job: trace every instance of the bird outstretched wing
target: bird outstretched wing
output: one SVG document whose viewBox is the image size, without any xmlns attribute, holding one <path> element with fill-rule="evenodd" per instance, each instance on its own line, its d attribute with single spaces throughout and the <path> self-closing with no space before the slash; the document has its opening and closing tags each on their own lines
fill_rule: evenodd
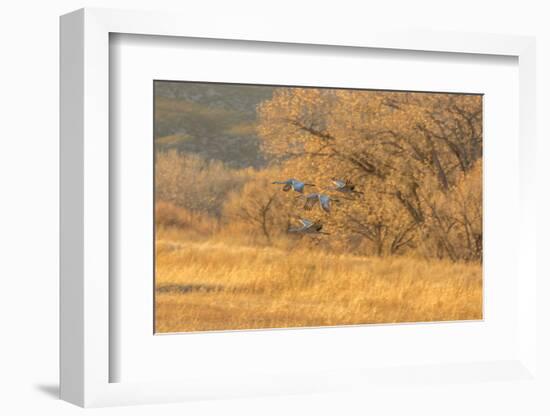
<svg viewBox="0 0 550 416">
<path fill-rule="evenodd" d="M 305 228 L 309 228 L 312 224 L 313 226 L 313 222 L 307 219 L 304 219 L 300 218 L 299 221 L 304 227 Z"/>
<path fill-rule="evenodd" d="M 323 210 L 328 213 L 330 213 L 331 209 L 330 201 L 330 197 L 326 195 L 320 195 L 319 198 L 320 205 Z"/>
<path fill-rule="evenodd" d="M 309 195 L 306 197 L 306 201 L 304 205 L 304 209 L 309 211 L 310 210 L 314 207 L 317 201 L 317 195 Z"/>
</svg>

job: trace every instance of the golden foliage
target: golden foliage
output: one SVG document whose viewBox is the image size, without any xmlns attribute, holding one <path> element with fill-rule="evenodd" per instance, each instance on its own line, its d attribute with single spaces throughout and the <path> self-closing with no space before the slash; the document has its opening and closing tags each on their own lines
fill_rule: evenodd
<svg viewBox="0 0 550 416">
<path fill-rule="evenodd" d="M 180 153 L 175 150 L 156 153 L 155 180 L 155 196 L 157 201 L 166 201 L 189 210 L 215 215 L 219 214 L 225 198 L 228 193 L 241 187 L 250 177 L 254 173 L 254 169 L 244 169 L 238 170 L 226 168 L 223 163 L 215 160 L 207 161 L 197 156 Z"/>
<path fill-rule="evenodd" d="M 333 216 L 323 218 L 328 226 L 337 232 L 340 240 L 351 242 L 355 238 L 367 240 L 371 254 L 388 255 L 415 251 L 452 259 L 481 260 L 480 240 L 481 220 L 481 163 L 482 149 L 481 96 L 449 94 L 413 93 L 294 88 L 276 90 L 273 99 L 260 105 L 258 130 L 264 151 L 284 166 L 284 170 L 299 178 L 319 184 L 330 184 L 332 177 L 350 179 L 365 196 L 341 203 Z M 459 201 L 458 188 L 463 195 L 469 195 L 469 205 Z"/>
</svg>

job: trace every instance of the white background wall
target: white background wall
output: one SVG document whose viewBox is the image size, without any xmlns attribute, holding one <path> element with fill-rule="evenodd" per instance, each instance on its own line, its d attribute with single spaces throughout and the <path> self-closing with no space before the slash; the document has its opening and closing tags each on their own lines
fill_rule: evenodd
<svg viewBox="0 0 550 416">
<path fill-rule="evenodd" d="M 550 112 L 550 14 L 547 1 L 413 0 L 339 1 L 221 1 L 199 0 L 192 2 L 161 0 L 89 0 L 85 2 L 64 0 L 12 0 L 3 2 L 0 14 L 0 144 L 0 323 L 0 413 L 7 415 L 28 414 L 76 414 L 83 410 L 57 400 L 58 364 L 58 63 L 58 16 L 81 7 L 108 7 L 142 9 L 176 10 L 198 15 L 220 13 L 237 22 L 237 16 L 269 16 L 284 25 L 301 23 L 306 31 L 309 24 L 321 24 L 329 31 L 337 31 L 340 25 L 376 26 L 382 24 L 447 30 L 536 35 L 538 43 L 538 105 L 540 213 L 549 213 L 550 166 L 547 162 L 549 129 L 545 119 Z M 426 397 L 421 390 L 413 391 L 405 397 L 393 397 L 389 390 L 387 405 L 370 412 L 370 398 L 341 393 L 331 395 L 254 399 L 93 410 L 100 415 L 147 414 L 252 414 L 394 414 L 399 402 L 410 400 L 410 414 L 423 414 L 440 409 L 442 414 L 541 414 L 542 410 L 504 388 L 499 400 L 479 405 L 475 389 L 459 386 L 451 392 L 442 390 L 441 397 Z M 550 231 L 548 219 L 540 218 L 539 239 L 548 248 L 542 237 Z M 540 259 L 541 274 L 550 275 L 546 259 Z"/>
</svg>

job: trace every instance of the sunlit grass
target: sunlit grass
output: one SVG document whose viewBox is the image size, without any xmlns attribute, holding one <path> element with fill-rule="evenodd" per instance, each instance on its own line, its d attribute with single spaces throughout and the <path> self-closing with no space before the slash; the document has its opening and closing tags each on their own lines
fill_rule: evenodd
<svg viewBox="0 0 550 416">
<path fill-rule="evenodd" d="M 214 238 L 202 240 L 186 238 L 186 232 L 160 228 L 157 233 L 156 286 L 156 332 L 167 332 L 292 327 L 357 324 L 463 320 L 482 319 L 482 280 L 481 265 L 477 263 L 454 263 L 443 260 L 430 260 L 402 257 L 380 258 L 328 253 L 321 250 L 300 248 L 291 252 L 281 248 L 242 245 Z"/>
</svg>

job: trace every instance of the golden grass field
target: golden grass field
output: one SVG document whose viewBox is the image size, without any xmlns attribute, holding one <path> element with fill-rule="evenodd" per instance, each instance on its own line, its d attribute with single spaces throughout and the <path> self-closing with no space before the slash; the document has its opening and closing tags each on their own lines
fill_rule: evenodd
<svg viewBox="0 0 550 416">
<path fill-rule="evenodd" d="M 332 254 L 321 251 L 303 249 L 293 253 L 272 247 L 238 245 L 214 239 L 202 240 L 183 239 L 179 233 L 162 230 L 157 231 L 156 263 L 155 324 L 156 333 L 240 329 L 325 326 L 356 324 L 462 320 L 477 320 L 482 318 L 482 269 L 480 263 L 455 263 L 443 260 L 426 260 L 402 257 L 387 258 Z"/>
</svg>

